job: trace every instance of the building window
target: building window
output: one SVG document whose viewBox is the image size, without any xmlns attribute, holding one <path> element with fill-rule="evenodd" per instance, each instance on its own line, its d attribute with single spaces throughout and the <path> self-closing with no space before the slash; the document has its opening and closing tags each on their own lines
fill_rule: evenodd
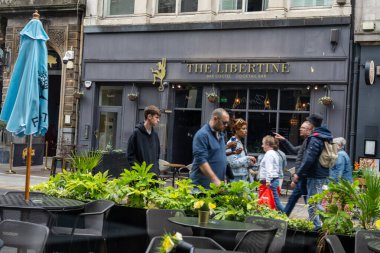
<svg viewBox="0 0 380 253">
<path fill-rule="evenodd" d="M 108 0 L 107 13 L 107 15 L 111 16 L 116 15 L 126 15 L 133 14 L 134 12 L 134 8 L 135 0 Z"/>
<path fill-rule="evenodd" d="M 123 89 L 122 87 L 110 86 L 103 86 L 100 88 L 99 101 L 99 106 L 122 106 L 122 99 Z"/>
<path fill-rule="evenodd" d="M 222 89 L 220 95 L 220 107 L 230 109 L 232 113 L 232 117 L 245 119 L 248 123 L 248 136 L 245 141 L 247 146 L 248 152 L 255 153 L 262 153 L 261 145 L 262 139 L 265 135 L 269 135 L 275 132 L 279 133 L 285 137 L 293 144 L 300 145 L 303 141 L 299 136 L 299 128 L 302 123 L 310 113 L 310 91 L 305 88 L 279 88 L 270 88 L 266 89 Z"/>
<path fill-rule="evenodd" d="M 242 10 L 247 12 L 262 11 L 266 9 L 267 7 L 267 0 L 220 0 L 219 3 L 219 10 L 222 11 Z"/>
<path fill-rule="evenodd" d="M 291 7 L 304 7 L 308 8 L 315 7 L 331 7 L 332 5 L 332 0 L 291 0 Z"/>
<path fill-rule="evenodd" d="M 236 10 L 241 10 L 242 8 L 242 0 L 220 0 L 220 4 L 219 8 L 221 11 Z"/>
<path fill-rule="evenodd" d="M 175 13 L 180 12 L 178 11 L 179 9 L 182 14 L 182 12 L 196 12 L 198 8 L 198 0 L 158 0 L 158 6 L 157 13 Z"/>
<path fill-rule="evenodd" d="M 198 0 L 181 0 L 181 12 L 196 12 L 198 9 Z"/>
</svg>

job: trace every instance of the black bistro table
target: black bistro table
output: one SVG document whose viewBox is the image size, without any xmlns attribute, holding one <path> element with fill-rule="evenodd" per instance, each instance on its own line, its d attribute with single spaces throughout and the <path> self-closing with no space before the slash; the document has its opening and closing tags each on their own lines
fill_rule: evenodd
<svg viewBox="0 0 380 253">
<path fill-rule="evenodd" d="M 223 246 L 224 248 L 232 250 L 236 244 L 235 239 L 237 232 L 245 232 L 249 230 L 256 229 L 263 229 L 265 228 L 256 224 L 240 222 L 236 221 L 220 220 L 216 220 L 210 219 L 207 224 L 198 224 L 198 217 L 171 217 L 167 219 L 173 223 L 187 227 L 191 227 L 195 236 L 205 236 L 209 237 L 213 239 Z"/>
<path fill-rule="evenodd" d="M 21 207 L 19 208 L 26 207 L 34 207 L 43 208 L 50 211 L 73 211 L 82 210 L 84 207 L 84 203 L 80 201 L 71 199 L 59 198 L 43 194 L 35 194 L 31 193 L 29 201 L 25 200 L 24 192 L 14 193 L 7 195 L 0 195 L 0 207 L 16 207 L 14 208 Z"/>
<path fill-rule="evenodd" d="M 368 248 L 373 252 L 380 253 L 380 241 L 378 240 L 371 240 L 373 241 L 369 241 L 368 244 Z"/>
</svg>

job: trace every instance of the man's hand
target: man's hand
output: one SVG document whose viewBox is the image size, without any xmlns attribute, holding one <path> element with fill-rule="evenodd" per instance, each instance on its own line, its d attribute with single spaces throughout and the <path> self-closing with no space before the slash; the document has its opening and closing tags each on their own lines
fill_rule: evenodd
<svg viewBox="0 0 380 253">
<path fill-rule="evenodd" d="M 293 174 L 293 182 L 296 183 L 297 183 L 299 178 L 297 174 Z"/>
<path fill-rule="evenodd" d="M 267 187 L 271 186 L 270 181 L 266 181 L 266 185 Z"/>
<path fill-rule="evenodd" d="M 219 177 L 216 177 L 212 179 L 211 182 L 215 184 L 215 185 L 219 187 L 221 183 L 221 181 L 217 178 Z"/>
<path fill-rule="evenodd" d="M 286 140 L 284 139 L 286 138 L 281 135 L 275 132 L 272 132 L 276 135 L 274 137 L 279 140 L 282 141 Z"/>
<path fill-rule="evenodd" d="M 296 183 L 292 181 L 290 185 L 290 188 L 293 189 L 295 188 L 296 184 Z"/>
</svg>

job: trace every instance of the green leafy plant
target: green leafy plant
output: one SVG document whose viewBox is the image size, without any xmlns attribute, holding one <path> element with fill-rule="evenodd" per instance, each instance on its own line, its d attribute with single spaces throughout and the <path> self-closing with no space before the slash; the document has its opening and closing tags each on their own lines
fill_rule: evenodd
<svg viewBox="0 0 380 253">
<path fill-rule="evenodd" d="M 165 183 L 155 178 L 156 174 L 149 171 L 153 164 L 148 165 L 144 162 L 140 165 L 136 163 L 132 166 L 132 170 L 125 169 L 123 173 L 121 173 L 119 178 L 114 180 L 109 184 L 113 187 L 110 187 L 110 198 L 119 203 L 124 203 L 131 207 L 141 208 L 145 208 L 148 204 L 150 195 L 159 184 L 163 184 Z"/>
<path fill-rule="evenodd" d="M 80 154 L 76 154 L 72 153 L 70 157 L 71 165 L 75 170 L 81 173 L 91 173 L 91 172 L 101 161 L 102 157 L 102 153 L 99 151 L 87 151 Z"/>
<path fill-rule="evenodd" d="M 358 225 L 365 229 L 370 229 L 374 227 L 374 221 L 380 217 L 380 208 L 379 204 L 380 200 L 380 177 L 378 174 L 371 171 L 365 171 L 363 174 L 366 181 L 366 187 L 362 188 L 359 187 L 359 182 L 355 181 L 351 184 L 350 182 L 343 180 L 336 182 L 331 182 L 328 186 L 328 190 L 314 196 L 309 199 L 308 203 L 315 203 L 323 200 L 327 203 L 325 212 L 319 212 L 324 218 L 322 229 L 331 233 L 341 233 L 348 234 L 352 233 L 355 224 L 351 221 L 354 216 L 360 220 Z"/>
<path fill-rule="evenodd" d="M 288 219 L 288 227 L 291 229 L 301 231 L 313 231 L 314 227 L 313 223 L 311 221 L 303 219 Z"/>
</svg>

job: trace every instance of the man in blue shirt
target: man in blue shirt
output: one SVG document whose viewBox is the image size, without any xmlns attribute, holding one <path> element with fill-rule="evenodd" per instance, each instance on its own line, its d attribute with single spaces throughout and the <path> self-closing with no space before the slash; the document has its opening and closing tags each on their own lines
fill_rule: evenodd
<svg viewBox="0 0 380 253">
<path fill-rule="evenodd" d="M 229 123 L 229 115 L 223 108 L 217 108 L 212 113 L 209 123 L 204 125 L 195 135 L 193 141 L 193 164 L 190 177 L 195 185 L 200 185 L 208 189 L 210 187 L 210 183 L 214 183 L 217 187 L 224 180 L 226 171 L 227 162 L 225 150 L 224 130 L 225 130 Z"/>
</svg>

